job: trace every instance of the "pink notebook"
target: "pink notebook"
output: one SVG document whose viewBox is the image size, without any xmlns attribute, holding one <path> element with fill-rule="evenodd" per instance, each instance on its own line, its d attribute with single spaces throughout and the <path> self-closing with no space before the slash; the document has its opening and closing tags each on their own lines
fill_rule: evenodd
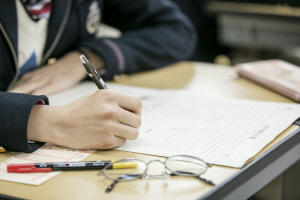
<svg viewBox="0 0 300 200">
<path fill-rule="evenodd" d="M 264 60 L 262 61 L 258 61 L 240 64 L 236 65 L 235 67 L 239 76 L 244 77 L 276 92 L 294 100 L 300 103 L 300 67 L 297 66 L 282 60 Z"/>
</svg>

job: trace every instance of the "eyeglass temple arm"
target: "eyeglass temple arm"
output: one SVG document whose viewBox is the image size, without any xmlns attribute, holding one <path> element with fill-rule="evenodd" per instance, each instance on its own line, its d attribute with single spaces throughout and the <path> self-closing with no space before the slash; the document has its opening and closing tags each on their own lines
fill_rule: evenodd
<svg viewBox="0 0 300 200">
<path fill-rule="evenodd" d="M 126 179 L 124 178 L 132 176 L 133 177 L 137 176 L 141 176 L 138 174 L 126 174 L 128 175 L 123 175 L 118 178 L 115 180 L 114 181 L 109 187 L 108 185 L 108 188 L 104 191 L 107 193 L 111 192 L 114 188 L 117 183 L 122 179 Z"/>
<path fill-rule="evenodd" d="M 108 187 L 105 191 L 107 193 L 111 192 L 112 191 L 114 187 L 119 181 L 116 180 L 109 186 Z"/>
<path fill-rule="evenodd" d="M 209 185 L 214 186 L 216 185 L 211 181 L 203 178 L 199 175 L 198 176 L 194 176 L 194 177 L 199 179 L 203 181 Z M 180 171 L 176 171 L 180 173 L 190 174 L 194 174 L 195 173 Z M 178 174 L 172 173 L 171 176 L 174 176 Z"/>
<path fill-rule="evenodd" d="M 211 181 L 203 178 L 199 175 L 198 177 L 197 175 L 197 178 L 203 181 L 209 185 L 214 186 L 216 185 Z"/>
</svg>

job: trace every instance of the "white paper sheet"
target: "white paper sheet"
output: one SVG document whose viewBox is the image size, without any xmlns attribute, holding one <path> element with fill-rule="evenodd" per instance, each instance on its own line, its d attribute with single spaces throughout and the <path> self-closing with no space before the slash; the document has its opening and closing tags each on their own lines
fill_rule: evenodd
<svg viewBox="0 0 300 200">
<path fill-rule="evenodd" d="M 121 150 L 161 156 L 168 156 L 180 154 L 185 154 L 199 157 L 210 163 L 215 164 L 239 168 L 243 166 L 247 160 L 254 156 L 278 135 L 293 123 L 296 119 L 300 117 L 300 105 L 296 104 L 286 103 L 266 102 L 236 99 L 229 99 L 210 97 L 200 95 L 182 90 L 159 90 L 125 86 L 112 84 L 108 84 L 109 89 L 118 91 L 139 97 L 143 100 L 142 123 L 138 139 L 132 141 L 128 141 L 123 147 L 117 148 Z M 73 98 L 68 98 L 62 99 L 60 95 L 50 97 L 50 100 L 53 104 L 60 105 L 68 103 L 85 93 L 89 93 L 96 90 L 95 86 L 90 83 L 84 83 L 68 93 Z"/>
<path fill-rule="evenodd" d="M 80 161 L 94 152 L 94 150 L 75 150 L 67 148 L 61 147 L 48 143 L 32 153 L 21 153 L 13 157 L 12 157 L 5 161 L 0 163 L 0 180 L 4 180 L 14 182 L 35 185 L 39 185 L 48 180 L 62 172 L 60 171 L 47 172 L 37 173 L 11 173 L 7 172 L 7 164 L 32 163 L 55 162 L 63 162 Z"/>
</svg>

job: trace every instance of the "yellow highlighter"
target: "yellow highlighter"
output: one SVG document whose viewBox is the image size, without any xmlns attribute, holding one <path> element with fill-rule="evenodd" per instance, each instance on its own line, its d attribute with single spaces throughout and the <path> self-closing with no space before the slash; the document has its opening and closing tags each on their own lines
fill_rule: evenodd
<svg viewBox="0 0 300 200">
<path fill-rule="evenodd" d="M 113 163 L 113 168 L 111 169 L 121 169 L 132 168 L 136 168 L 138 164 L 135 162 L 122 162 L 120 163 Z"/>
</svg>

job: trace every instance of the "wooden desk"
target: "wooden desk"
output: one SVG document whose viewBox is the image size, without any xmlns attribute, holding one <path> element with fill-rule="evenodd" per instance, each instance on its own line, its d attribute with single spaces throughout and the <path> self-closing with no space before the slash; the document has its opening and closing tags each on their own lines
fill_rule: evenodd
<svg viewBox="0 0 300 200">
<path fill-rule="evenodd" d="M 299 159 L 300 153 L 291 160 L 285 160 L 285 165 L 275 172 L 273 172 L 271 177 L 263 171 L 272 163 L 269 159 L 279 160 L 275 149 L 274 153 L 265 153 L 242 169 L 218 166 L 214 166 L 203 175 L 204 177 L 212 180 L 216 185 L 215 187 L 209 186 L 202 182 L 194 178 L 176 177 L 161 179 L 137 180 L 125 183 L 119 183 L 111 193 L 107 194 L 104 191 L 112 182 L 101 176 L 97 176 L 97 171 L 64 172 L 46 182 L 39 186 L 34 186 L 3 181 L 0 181 L 0 193 L 26 199 L 126 199 L 195 199 L 199 198 L 212 199 L 218 199 L 222 198 L 233 199 L 245 199 L 249 197 L 270 181 L 285 169 L 290 166 Z M 293 102 L 293 101 L 279 95 L 243 79 L 233 80 L 232 78 L 235 74 L 232 68 L 201 63 L 182 62 L 166 68 L 154 71 L 132 75 L 119 82 L 121 84 L 136 85 L 161 89 L 168 88 L 176 89 L 179 88 L 185 88 L 189 90 L 212 96 L 242 98 L 288 102 Z M 157 158 L 152 156 L 114 150 L 108 150 L 104 151 L 97 151 L 84 160 L 105 160 L 109 159 L 136 158 L 148 161 Z M 288 153 L 292 148 L 300 149 L 299 144 L 300 139 L 299 134 L 290 134 L 299 127 L 297 126 L 292 126 L 282 134 L 270 145 L 272 150 L 277 142 L 281 142 L 279 145 L 284 147 L 283 154 Z M 8 152 L 0 155 L 0 161 L 3 161 L 17 153 L 13 152 Z M 261 172 L 267 175 L 263 181 L 251 180 Z M 286 137 L 293 137 L 292 143 L 286 144 L 282 142 Z M 251 184 L 256 183 L 249 189 L 247 184 Z"/>
</svg>

